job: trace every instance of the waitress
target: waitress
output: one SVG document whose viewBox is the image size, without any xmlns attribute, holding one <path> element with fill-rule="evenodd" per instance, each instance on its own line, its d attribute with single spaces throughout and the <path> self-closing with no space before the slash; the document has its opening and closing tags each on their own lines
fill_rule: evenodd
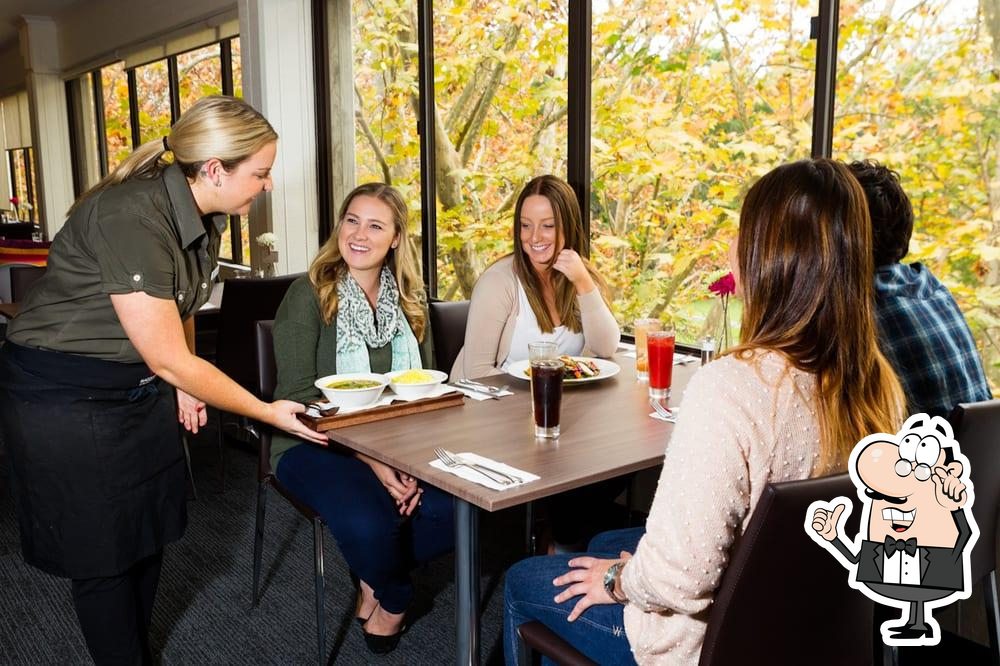
<svg viewBox="0 0 1000 666">
<path fill-rule="evenodd" d="M 45 572 L 72 579 L 72 598 L 87 646 L 97 665 L 151 663 L 148 631 L 165 545 L 181 538 L 186 525 L 185 468 L 175 417 L 192 432 L 206 423 L 205 403 L 261 421 L 305 439 L 322 443 L 326 439 L 301 425 L 295 416 L 304 406 L 289 401 L 261 402 L 213 366 L 193 354 L 194 314 L 208 298 L 227 215 L 247 213 L 254 197 L 272 189 L 270 170 L 275 157 L 277 135 L 265 118 L 243 101 L 229 97 L 203 98 L 178 120 L 167 137 L 144 144 L 75 203 L 52 245 L 46 274 L 36 283 L 7 332 L 8 341 L 0 350 L 0 421 L 12 468 L 12 487 L 25 561 Z M 172 151 L 172 164 L 162 157 Z"/>
</svg>

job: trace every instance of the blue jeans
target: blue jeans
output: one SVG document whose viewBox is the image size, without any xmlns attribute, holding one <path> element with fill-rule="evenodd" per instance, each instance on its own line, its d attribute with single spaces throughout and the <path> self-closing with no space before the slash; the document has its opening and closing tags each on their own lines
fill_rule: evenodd
<svg viewBox="0 0 1000 666">
<path fill-rule="evenodd" d="M 415 566 L 452 550 L 454 546 L 454 504 L 452 496 L 434 487 L 420 484 L 424 491 L 420 505 L 411 517 L 400 516 L 394 501 L 368 465 L 349 453 L 323 448 L 309 444 L 301 444 L 282 454 L 277 471 L 278 480 L 295 495 L 318 512 L 326 522 L 352 572 L 371 587 L 382 608 L 391 613 L 403 613 L 413 598 L 413 588 L 409 573 Z"/>
<path fill-rule="evenodd" d="M 561 603 L 552 600 L 561 589 L 552 584 L 553 579 L 570 570 L 569 559 L 582 555 L 618 560 L 621 550 L 634 553 L 640 539 L 645 531 L 643 527 L 605 532 L 597 535 L 590 542 L 586 553 L 533 557 L 518 562 L 507 571 L 505 582 L 504 638 L 505 661 L 510 666 L 517 665 L 519 641 L 517 627 L 529 621 L 539 621 L 592 660 L 600 664 L 634 664 L 630 645 L 624 630 L 623 605 L 613 604 L 591 606 L 572 623 L 566 620 L 580 596 Z"/>
</svg>

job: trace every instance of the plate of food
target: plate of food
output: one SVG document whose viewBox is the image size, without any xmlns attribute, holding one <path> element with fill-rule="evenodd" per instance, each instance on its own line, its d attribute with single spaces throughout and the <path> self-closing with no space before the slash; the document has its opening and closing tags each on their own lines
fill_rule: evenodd
<svg viewBox="0 0 1000 666">
<path fill-rule="evenodd" d="M 563 378 L 564 385 L 584 383 L 598 381 L 612 377 L 618 374 L 621 368 L 617 363 L 605 359 L 590 357 L 564 355 L 559 357 L 563 364 L 564 373 Z M 530 380 L 530 367 L 528 359 L 510 363 L 504 371 L 517 379 Z"/>
</svg>

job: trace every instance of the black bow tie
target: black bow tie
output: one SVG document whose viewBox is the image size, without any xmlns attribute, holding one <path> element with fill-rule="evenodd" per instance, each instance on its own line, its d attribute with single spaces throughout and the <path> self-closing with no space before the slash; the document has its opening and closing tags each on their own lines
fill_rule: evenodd
<svg viewBox="0 0 1000 666">
<path fill-rule="evenodd" d="M 917 546 L 917 541 L 914 536 L 906 540 L 898 539 L 894 539 L 891 535 L 886 535 L 884 543 L 885 554 L 890 557 L 897 551 L 905 551 L 908 555 L 912 556 L 916 554 Z"/>
</svg>

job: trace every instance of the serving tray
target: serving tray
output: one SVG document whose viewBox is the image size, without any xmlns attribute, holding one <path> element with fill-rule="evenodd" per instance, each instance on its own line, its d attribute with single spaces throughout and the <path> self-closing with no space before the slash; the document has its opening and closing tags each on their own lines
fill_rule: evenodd
<svg viewBox="0 0 1000 666">
<path fill-rule="evenodd" d="M 348 413 L 314 417 L 303 413 L 298 415 L 299 420 L 315 431 L 320 432 L 403 416 L 416 413 L 431 411 L 464 405 L 464 394 L 456 391 L 437 396 L 406 401 L 399 401 L 386 405 Z"/>
</svg>

